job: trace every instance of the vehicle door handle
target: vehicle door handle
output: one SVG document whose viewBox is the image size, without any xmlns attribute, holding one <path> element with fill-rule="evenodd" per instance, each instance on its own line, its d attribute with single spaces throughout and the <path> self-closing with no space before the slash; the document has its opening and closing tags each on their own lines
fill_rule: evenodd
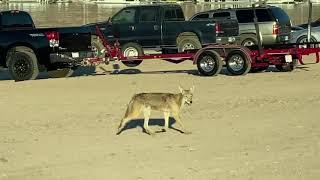
<svg viewBox="0 0 320 180">
<path fill-rule="evenodd" d="M 129 26 L 129 28 L 132 32 L 133 31 L 135 30 L 135 26 Z"/>
<path fill-rule="evenodd" d="M 155 25 L 153 26 L 155 31 L 159 30 L 159 25 Z"/>
</svg>

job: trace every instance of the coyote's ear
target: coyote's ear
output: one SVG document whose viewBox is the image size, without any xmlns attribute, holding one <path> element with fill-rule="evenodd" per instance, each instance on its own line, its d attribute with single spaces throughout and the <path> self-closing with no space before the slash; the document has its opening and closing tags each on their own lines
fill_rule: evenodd
<svg viewBox="0 0 320 180">
<path fill-rule="evenodd" d="M 190 90 L 193 94 L 195 86 L 193 85 L 190 89 Z"/>
<path fill-rule="evenodd" d="M 179 84 L 179 89 L 182 94 L 184 90 L 183 89 Z"/>
</svg>

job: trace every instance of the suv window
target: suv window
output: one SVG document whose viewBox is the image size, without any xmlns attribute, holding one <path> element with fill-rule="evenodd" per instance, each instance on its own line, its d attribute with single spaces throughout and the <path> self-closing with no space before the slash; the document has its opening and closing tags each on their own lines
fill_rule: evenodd
<svg viewBox="0 0 320 180">
<path fill-rule="evenodd" d="M 217 12 L 219 13 L 214 13 L 212 16 L 212 18 L 217 19 L 227 19 L 231 17 L 230 14 L 230 12 Z"/>
<path fill-rule="evenodd" d="M 237 10 L 236 13 L 237 18 L 239 23 L 248 23 L 253 22 L 253 11 L 251 10 Z"/>
<path fill-rule="evenodd" d="M 113 23 L 133 23 L 135 22 L 134 17 L 135 19 L 136 10 L 133 8 L 126 8 L 128 9 L 124 9 L 115 15 L 112 20 Z"/>
<path fill-rule="evenodd" d="M 254 17 L 253 10 L 237 10 L 236 13 L 237 18 L 240 24 L 241 23 L 250 23 L 254 22 Z M 256 9 L 256 13 L 258 21 L 259 22 L 263 22 L 272 21 L 273 19 L 270 15 L 267 9 Z"/>
<path fill-rule="evenodd" d="M 209 14 L 207 13 L 203 13 L 205 14 L 199 14 L 195 16 L 192 20 L 199 20 L 208 19 L 209 18 Z"/>
<path fill-rule="evenodd" d="M 140 22 L 155 22 L 156 20 L 156 16 L 157 10 L 156 12 L 154 8 L 143 8 L 142 10 L 141 8 L 140 16 L 139 18 Z"/>
<path fill-rule="evenodd" d="M 179 8 L 167 8 L 166 10 L 165 8 L 164 16 L 164 20 L 167 21 L 175 21 L 184 20 L 184 16 L 182 10 Z"/>
<path fill-rule="evenodd" d="M 264 22 L 273 21 L 273 19 L 270 14 L 268 10 L 266 9 L 256 9 L 256 15 L 258 19 L 258 22 Z"/>
<path fill-rule="evenodd" d="M 280 8 L 276 7 L 272 8 L 271 9 L 271 10 L 273 14 L 277 20 L 278 22 L 282 23 L 286 23 L 290 24 L 290 19 L 288 15 Z"/>
</svg>

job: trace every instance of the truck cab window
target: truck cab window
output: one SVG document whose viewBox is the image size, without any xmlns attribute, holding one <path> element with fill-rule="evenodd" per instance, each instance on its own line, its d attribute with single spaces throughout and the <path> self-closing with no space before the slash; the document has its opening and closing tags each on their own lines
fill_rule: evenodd
<svg viewBox="0 0 320 180">
<path fill-rule="evenodd" d="M 164 16 L 164 20 L 167 21 L 181 21 L 185 20 L 184 17 L 184 15 L 181 9 L 169 8 L 165 10 Z"/>
<path fill-rule="evenodd" d="M 139 20 L 141 22 L 155 22 L 156 20 L 156 13 L 157 13 L 154 8 L 143 8 L 145 9 L 141 9 Z"/>
<path fill-rule="evenodd" d="M 133 23 L 135 22 L 135 18 L 136 10 L 134 9 L 125 9 L 121 11 L 112 18 L 112 22 L 115 23 Z"/>
</svg>

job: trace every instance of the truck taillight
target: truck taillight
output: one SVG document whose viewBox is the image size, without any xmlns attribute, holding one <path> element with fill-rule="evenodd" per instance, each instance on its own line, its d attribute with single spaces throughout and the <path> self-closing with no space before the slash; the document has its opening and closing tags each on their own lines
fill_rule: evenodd
<svg viewBox="0 0 320 180">
<path fill-rule="evenodd" d="M 52 32 L 46 32 L 45 34 L 49 41 L 49 46 L 52 47 L 59 47 L 59 33 L 54 31 L 50 31 Z"/>
<path fill-rule="evenodd" d="M 277 25 L 273 25 L 273 34 L 278 35 L 279 33 L 279 26 Z"/>
<path fill-rule="evenodd" d="M 218 23 L 216 23 L 215 26 L 216 35 L 218 35 L 224 32 L 222 30 L 221 28 L 221 25 Z"/>
</svg>

